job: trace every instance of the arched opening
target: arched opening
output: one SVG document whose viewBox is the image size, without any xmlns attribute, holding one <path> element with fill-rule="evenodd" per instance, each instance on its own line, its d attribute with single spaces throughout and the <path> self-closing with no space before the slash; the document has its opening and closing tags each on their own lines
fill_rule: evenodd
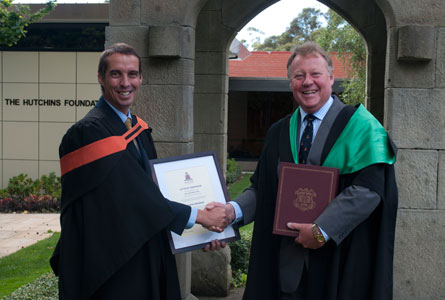
<svg viewBox="0 0 445 300">
<path fill-rule="evenodd" d="M 271 114 L 259 114 L 252 119 L 257 120 L 257 125 L 252 123 L 249 130 L 257 132 L 256 136 L 262 136 L 258 140 L 254 137 L 247 144 L 239 139 L 238 144 L 246 144 L 238 149 L 232 148 L 232 141 L 228 141 L 228 134 L 235 132 L 238 136 L 244 131 L 248 130 L 245 116 L 238 116 L 243 122 L 244 126 L 232 126 L 228 116 L 228 111 L 240 112 L 240 109 L 246 109 L 246 103 L 236 103 L 244 107 L 232 107 L 229 97 L 244 97 L 239 95 L 246 92 L 240 85 L 256 84 L 248 81 L 234 81 L 229 75 L 228 69 L 230 54 L 230 46 L 237 33 L 255 16 L 278 1 L 247 1 L 240 4 L 230 0 L 224 2 L 218 6 L 206 5 L 201 12 L 198 20 L 196 46 L 196 61 L 195 110 L 194 117 L 195 151 L 214 149 L 215 143 L 220 145 L 218 151 L 221 157 L 225 157 L 227 151 L 238 151 L 238 155 L 255 159 L 259 154 L 265 133 L 274 120 L 284 114 L 290 113 L 293 108 L 292 97 L 289 93 L 287 80 L 282 78 L 282 82 L 277 81 L 265 80 L 256 83 L 258 91 L 252 91 L 251 96 L 243 95 L 251 98 L 250 102 L 256 107 L 262 103 L 264 107 L 273 105 L 273 94 L 284 92 L 280 100 L 280 106 L 284 107 L 284 111 L 275 116 Z M 367 59 L 366 106 L 376 117 L 383 124 L 384 98 L 385 59 L 386 53 L 386 23 L 382 12 L 375 4 L 364 0 L 354 1 L 354 6 L 343 1 L 332 1 L 321 2 L 338 13 L 356 29 L 365 40 L 368 54 Z M 253 155 L 243 153 L 242 147 L 252 149 Z M 285 72 L 285 61 L 282 68 Z"/>
</svg>

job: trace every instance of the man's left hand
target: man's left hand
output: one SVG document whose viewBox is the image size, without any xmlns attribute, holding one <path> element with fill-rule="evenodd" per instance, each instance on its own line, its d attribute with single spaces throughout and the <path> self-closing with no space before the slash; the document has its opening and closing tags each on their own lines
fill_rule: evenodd
<svg viewBox="0 0 445 300">
<path fill-rule="evenodd" d="M 318 242 L 315 238 L 312 229 L 312 224 L 290 223 L 287 224 L 287 225 L 289 229 L 295 230 L 299 232 L 299 234 L 297 238 L 295 238 L 295 242 L 302 245 L 304 248 L 313 249 L 317 249 L 322 247 L 325 243 L 326 242 Z"/>
<path fill-rule="evenodd" d="M 218 239 L 212 241 L 207 245 L 203 249 L 204 252 L 211 251 L 216 251 L 226 247 L 226 242 L 219 241 Z"/>
</svg>

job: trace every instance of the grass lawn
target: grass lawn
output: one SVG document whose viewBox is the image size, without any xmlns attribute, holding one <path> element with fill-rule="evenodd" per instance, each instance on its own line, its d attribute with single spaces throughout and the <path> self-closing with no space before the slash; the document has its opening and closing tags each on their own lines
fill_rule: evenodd
<svg viewBox="0 0 445 300">
<path fill-rule="evenodd" d="M 52 290 L 53 286 L 57 286 L 57 281 L 51 273 L 43 275 L 51 271 L 49 260 L 61 233 L 56 233 L 50 237 L 35 244 L 10 255 L 0 259 L 0 299 L 9 295 L 21 287 L 25 291 L 21 291 L 16 297 L 10 299 L 33 299 L 32 294 L 37 295 L 36 290 Z M 239 195 L 242 191 L 250 185 L 250 174 L 244 174 L 239 180 L 228 187 L 230 198 L 232 199 Z M 239 230 L 249 232 L 252 230 L 253 224 L 249 224 Z M 36 280 L 38 278 L 38 282 L 29 285 L 23 288 L 23 286 Z M 21 295 L 26 293 L 31 294 L 30 298 Z M 51 286 L 49 288 L 45 285 Z"/>
<path fill-rule="evenodd" d="M 243 174 L 240 179 L 233 183 L 228 186 L 228 190 L 230 198 L 231 199 L 233 199 L 242 193 L 244 189 L 245 189 L 250 186 L 250 178 L 252 174 Z"/>
<path fill-rule="evenodd" d="M 250 186 L 250 178 L 253 174 L 243 174 L 241 178 L 237 181 L 230 185 L 228 188 L 230 199 L 233 199 L 243 192 L 246 188 Z M 251 223 L 247 225 L 240 228 L 240 231 L 246 231 L 251 232 L 253 228 L 253 223 Z"/>
<path fill-rule="evenodd" d="M 50 238 L 40 241 L 33 245 L 0 259 L 0 298 L 4 296 L 9 295 L 18 288 L 23 285 L 35 280 L 43 274 L 49 272 L 51 269 L 49 264 L 49 260 L 55 247 L 61 233 L 55 233 Z"/>
</svg>

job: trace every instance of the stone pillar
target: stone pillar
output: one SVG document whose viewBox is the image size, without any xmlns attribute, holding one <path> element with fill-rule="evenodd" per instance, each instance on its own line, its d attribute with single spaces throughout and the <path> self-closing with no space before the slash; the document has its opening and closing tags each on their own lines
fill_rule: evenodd
<svg viewBox="0 0 445 300">
<path fill-rule="evenodd" d="M 444 169 L 445 163 L 445 34 L 445 28 L 428 25 L 405 25 L 426 22 L 433 24 L 443 22 L 443 13 L 445 5 L 435 8 L 425 6 L 419 2 L 409 9 L 417 12 L 415 17 L 407 15 L 404 4 L 394 5 L 393 10 L 398 15 L 393 22 L 402 25 L 391 27 L 389 32 L 386 83 L 385 123 L 399 150 L 396 171 L 399 193 L 399 207 L 396 234 L 394 269 L 394 299 L 442 299 L 445 294 L 443 279 L 445 275 L 445 262 L 442 249 L 445 238 L 445 173 Z"/>
<path fill-rule="evenodd" d="M 231 252 L 229 246 L 223 248 L 218 251 L 210 252 L 204 252 L 200 250 L 193 251 L 192 255 L 193 259 L 192 272 L 192 279 L 191 286 L 193 293 L 202 296 L 212 296 L 225 297 L 229 294 L 232 277 L 232 271 L 230 266 L 231 258 Z"/>
<path fill-rule="evenodd" d="M 132 110 L 143 118 L 153 130 L 153 136 L 159 157 L 166 157 L 194 152 L 193 121 L 194 63 L 196 18 L 205 0 L 110 0 L 110 25 L 106 30 L 106 45 L 116 42 L 125 42 L 135 47 L 142 59 L 143 67 L 143 82 Z M 181 287 L 182 299 L 197 299 L 190 293 L 191 259 L 191 253 L 176 256 Z"/>
<path fill-rule="evenodd" d="M 224 25 L 222 9 L 222 1 L 210 0 L 207 4 L 201 11 L 199 15 L 197 27 L 196 58 L 196 72 L 194 124 L 194 130 L 195 152 L 213 150 L 217 153 L 224 171 L 226 163 L 227 141 L 228 73 L 228 58 L 227 54 L 230 40 L 235 34 L 234 30 Z"/>
<path fill-rule="evenodd" d="M 194 140 L 196 152 L 208 151 L 212 150 L 217 153 L 224 173 L 225 173 L 227 146 L 227 120 L 228 98 L 228 48 L 235 31 L 224 25 L 223 14 L 223 1 L 215 0 L 210 0 L 201 11 L 198 18 L 196 40 L 196 50 L 194 108 Z M 230 255 L 230 249 L 227 247 L 221 251 L 209 252 L 193 251 L 192 291 L 200 295 L 215 296 L 228 296 L 231 280 Z"/>
</svg>

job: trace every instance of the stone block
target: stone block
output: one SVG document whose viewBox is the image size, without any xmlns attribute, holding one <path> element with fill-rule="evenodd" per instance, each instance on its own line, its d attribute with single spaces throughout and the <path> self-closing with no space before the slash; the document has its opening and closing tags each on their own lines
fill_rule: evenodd
<svg viewBox="0 0 445 300">
<path fill-rule="evenodd" d="M 229 1 L 225 0 L 227 1 L 222 1 L 222 17 L 224 25 L 238 30 L 242 28 L 253 18 L 262 12 L 270 6 L 279 1 L 280 0 L 255 0 L 233 1 Z"/>
<path fill-rule="evenodd" d="M 139 87 L 139 92 L 136 100 L 133 106 L 132 110 L 147 122 L 149 126 L 153 128 L 153 138 L 159 142 L 169 142 L 188 143 L 193 141 L 193 86 L 167 85 L 143 85 Z"/>
<path fill-rule="evenodd" d="M 194 86 L 194 64 L 193 60 L 189 59 L 181 59 L 183 58 L 175 59 L 150 58 L 146 59 L 142 59 L 143 67 L 143 84 L 176 85 L 187 85 Z"/>
<path fill-rule="evenodd" d="M 394 300 L 419 299 L 443 299 L 445 292 L 445 286 L 442 282 L 445 277 L 445 263 L 443 251 L 443 246 L 445 239 L 445 211 L 421 210 L 399 210 L 397 223 L 394 264 Z"/>
<path fill-rule="evenodd" d="M 149 25 L 170 25 L 177 24 L 189 26 L 193 28 L 196 28 L 197 15 L 205 3 L 203 0 L 141 0 L 141 19 Z"/>
<path fill-rule="evenodd" d="M 385 97 L 385 124 L 397 147 L 402 148 L 433 149 L 445 149 L 445 121 L 443 116 L 445 115 L 445 93 L 439 89 L 387 89 Z"/>
<path fill-rule="evenodd" d="M 229 42 L 234 38 L 237 32 L 233 29 L 228 27 L 223 24 L 220 11 L 202 11 L 198 17 L 198 23 L 196 31 L 196 51 L 203 51 L 226 52 L 229 46 Z"/>
<path fill-rule="evenodd" d="M 200 133 L 194 135 L 194 148 L 195 152 L 215 151 L 219 159 L 220 164 L 222 169 L 225 175 L 227 155 L 227 134 L 198 134 Z"/>
<path fill-rule="evenodd" d="M 181 10 L 183 9 L 182 0 L 141 0 L 141 19 L 146 22 L 150 25 L 159 25 L 178 24 L 182 24 L 181 19 L 182 21 Z"/>
<path fill-rule="evenodd" d="M 106 35 L 105 48 L 106 48 L 115 43 L 119 42 L 123 42 L 128 44 L 134 47 L 138 54 L 142 57 L 148 57 L 148 36 L 149 28 L 146 26 L 107 26 L 105 29 L 105 37 Z"/>
<path fill-rule="evenodd" d="M 195 79 L 195 93 L 204 94 L 210 94 L 221 93 L 228 94 L 228 75 L 196 74 Z"/>
<path fill-rule="evenodd" d="M 175 58 L 185 58 L 194 59 L 195 32 L 194 28 L 182 26 L 172 26 L 151 26 L 149 32 L 149 44 L 148 48 L 150 57 Z"/>
<path fill-rule="evenodd" d="M 196 58 L 195 64 L 196 74 L 207 74 L 224 75 L 228 75 L 228 66 L 229 66 L 227 54 L 226 52 L 196 52 L 195 60 Z"/>
<path fill-rule="evenodd" d="M 156 142 L 155 140 L 155 145 L 158 157 L 159 158 L 164 158 L 181 155 L 194 153 L 194 143 L 192 142 L 184 143 L 164 142 Z"/>
<path fill-rule="evenodd" d="M 439 159 L 437 151 L 416 150 L 407 150 L 399 149 L 397 157 L 397 161 L 395 166 L 396 176 L 399 192 L 399 208 L 435 209 L 437 208 L 436 202 L 437 196 L 436 194 L 437 188 L 438 159 Z"/>
<path fill-rule="evenodd" d="M 440 209 L 445 210 L 445 151 L 439 151 L 439 158 L 438 185 L 438 201 L 437 205 L 438 209 Z"/>
<path fill-rule="evenodd" d="M 386 77 L 387 82 L 385 86 L 396 88 L 400 87 L 419 88 L 433 88 L 435 84 L 435 78 L 434 74 L 435 70 L 435 58 L 428 61 L 417 61 L 407 62 L 398 60 L 397 39 L 398 41 L 397 34 L 398 32 L 396 28 L 391 28 L 388 32 L 389 36 L 389 48 L 387 56 Z"/>
<path fill-rule="evenodd" d="M 110 5 L 109 9 L 110 15 L 110 26 L 121 25 L 140 25 L 140 0 L 130 0 L 132 1 L 124 0 L 114 0 L 110 1 Z"/>
<path fill-rule="evenodd" d="M 387 15 L 393 19 L 391 23 L 394 24 L 420 24 L 441 26 L 445 26 L 445 20 L 444 16 L 445 6 L 445 1 L 437 0 L 410 1 L 409 3 L 405 0 L 396 0 L 384 1 L 378 0 L 376 2 L 385 7 L 389 4 L 390 6 L 386 12 Z"/>
<path fill-rule="evenodd" d="M 406 25 L 399 28 L 398 33 L 398 52 L 397 59 L 400 61 L 428 61 L 432 60 L 434 56 L 435 44 L 435 31 L 433 26 L 410 25 Z"/>
<path fill-rule="evenodd" d="M 205 133 L 222 134 L 227 133 L 227 107 L 228 103 L 226 94 L 195 94 L 194 105 L 194 133 Z"/>
<path fill-rule="evenodd" d="M 191 290 L 193 294 L 203 296 L 215 296 L 224 297 L 229 294 L 230 284 L 232 279 L 230 261 L 231 259 L 229 246 L 217 251 L 206 252 L 200 251 L 192 251 L 192 275 Z"/>
<path fill-rule="evenodd" d="M 438 37 L 437 52 L 436 67 L 436 87 L 445 88 L 445 28 L 443 28 L 439 30 Z"/>
<path fill-rule="evenodd" d="M 202 9 L 202 11 L 220 10 L 221 10 L 223 2 L 218 0 L 207 0 L 206 4 L 205 5 Z"/>
</svg>

